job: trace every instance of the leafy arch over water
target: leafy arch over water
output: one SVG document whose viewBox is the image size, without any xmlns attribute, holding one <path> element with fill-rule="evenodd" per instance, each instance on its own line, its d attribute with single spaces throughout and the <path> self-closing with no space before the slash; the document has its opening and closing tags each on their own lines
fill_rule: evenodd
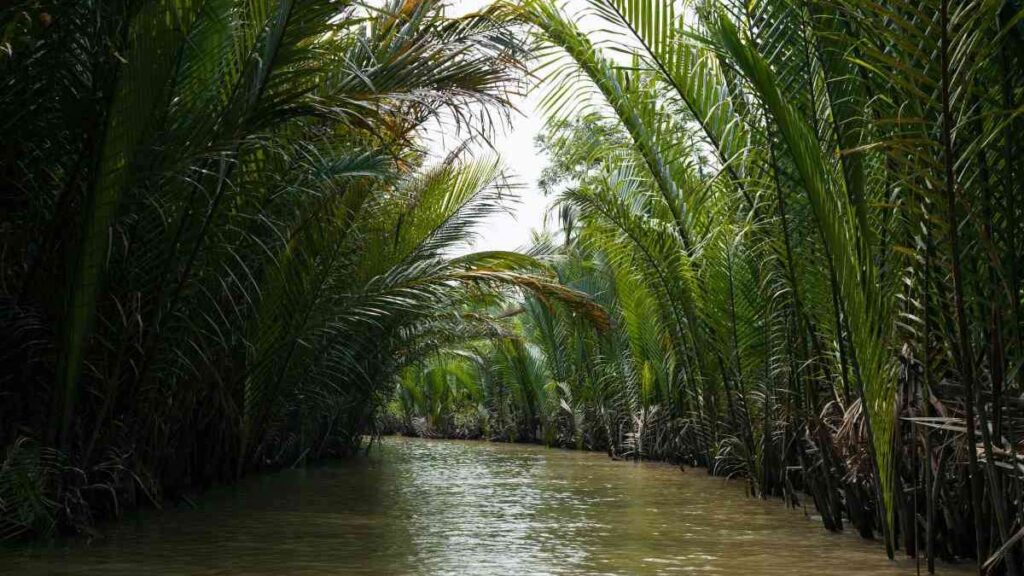
<svg viewBox="0 0 1024 576">
<path fill-rule="evenodd" d="M 569 7 L 546 1 L 501 2 L 458 17 L 434 0 L 362 4 L 330 0 L 148 0 L 46 4 L 23 0 L 4 10 L 0 64 L 3 204 L 0 321 L 2 330 L 0 532 L 6 537 L 79 529 L 138 502 L 159 503 L 251 471 L 350 453 L 381 427 L 426 434 L 471 434 L 606 450 L 615 457 L 651 457 L 704 465 L 716 473 L 743 477 L 752 495 L 812 499 L 829 530 L 851 523 L 865 537 L 880 532 L 889 551 L 979 558 L 1017 575 L 1022 534 L 1020 229 L 1023 18 L 1018 0 L 892 2 L 815 0 L 719 1 L 588 0 Z M 514 189 L 500 163 L 470 151 L 507 118 L 527 84 L 539 86 L 550 125 L 540 143 L 552 158 L 541 185 L 557 199 L 560 231 L 519 252 L 453 254 Z M 467 142 L 448 155 L 436 153 L 433 127 L 455 124 Z"/>
</svg>

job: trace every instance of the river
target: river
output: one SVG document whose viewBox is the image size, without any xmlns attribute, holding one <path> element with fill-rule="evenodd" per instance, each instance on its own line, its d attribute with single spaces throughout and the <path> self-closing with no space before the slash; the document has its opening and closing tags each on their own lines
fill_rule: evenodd
<svg viewBox="0 0 1024 576">
<path fill-rule="evenodd" d="M 386 438 L 367 456 L 345 462 L 253 476 L 237 485 L 210 490 L 191 508 L 138 512 L 102 529 L 105 537 L 87 542 L 77 539 L 0 551 L 0 570 L 22 574 L 189 575 L 367 574 L 384 575 L 666 574 L 703 573 L 731 575 L 852 576 L 916 574 L 914 560 L 888 561 L 881 543 L 865 541 L 851 533 L 830 534 L 801 510 L 788 509 L 780 502 L 746 498 L 742 483 L 710 477 L 701 469 L 682 471 L 668 464 L 615 462 L 600 454 L 493 443 Z M 938 574 L 971 574 L 969 567 L 940 565 Z"/>
</svg>

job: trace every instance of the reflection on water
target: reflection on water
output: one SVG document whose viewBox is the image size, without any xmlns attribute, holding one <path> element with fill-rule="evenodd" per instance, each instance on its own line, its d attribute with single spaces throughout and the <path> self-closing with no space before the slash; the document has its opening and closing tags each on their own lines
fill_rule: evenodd
<svg viewBox="0 0 1024 576">
<path fill-rule="evenodd" d="M 513 574 L 654 574 L 697 573 L 805 576 L 834 575 L 914 575 L 914 560 L 888 561 L 879 542 L 866 542 L 851 534 L 829 534 L 817 523 L 775 501 L 765 502 L 744 497 L 742 485 L 708 477 L 700 469 L 682 473 L 669 465 L 614 462 L 599 454 L 552 450 L 532 446 L 387 438 L 371 457 L 334 465 L 264 475 L 204 495 L 197 508 L 143 513 L 112 526 L 103 539 L 0 552 L 0 569 L 27 574 Z M 972 573 L 965 567 L 939 566 L 939 574 Z"/>
</svg>

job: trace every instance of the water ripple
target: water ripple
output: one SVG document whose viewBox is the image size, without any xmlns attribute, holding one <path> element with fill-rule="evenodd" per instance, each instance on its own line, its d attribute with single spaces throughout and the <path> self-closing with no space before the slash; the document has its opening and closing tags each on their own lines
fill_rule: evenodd
<svg viewBox="0 0 1024 576">
<path fill-rule="evenodd" d="M 888 562 L 879 543 L 864 541 L 851 534 L 828 534 L 815 522 L 781 504 L 745 498 L 742 485 L 661 464 L 612 462 L 603 455 L 499 444 L 391 439 L 372 456 L 344 463 L 265 475 L 205 494 L 197 508 L 137 514 L 110 528 L 106 537 L 89 543 L 68 540 L 57 544 L 0 551 L 0 569 L 25 574 L 267 574 L 550 575 L 697 574 L 816 576 L 913 575 L 913 561 Z M 942 566 L 940 574 L 971 573 L 967 568 Z"/>
</svg>

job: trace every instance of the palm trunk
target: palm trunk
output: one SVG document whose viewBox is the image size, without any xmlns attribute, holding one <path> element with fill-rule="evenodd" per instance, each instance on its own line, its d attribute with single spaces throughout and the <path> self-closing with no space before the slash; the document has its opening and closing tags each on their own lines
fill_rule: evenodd
<svg viewBox="0 0 1024 576">
<path fill-rule="evenodd" d="M 965 305 L 959 243 L 959 212 L 957 204 L 954 151 L 952 139 L 953 129 L 953 117 L 950 107 L 949 0 L 942 0 L 940 7 L 941 109 L 941 136 L 945 177 L 946 208 L 947 223 L 951 248 L 952 275 L 954 295 L 955 320 L 958 336 L 958 359 L 965 392 L 964 397 L 968 460 L 968 470 L 970 478 L 973 519 L 976 539 L 976 551 L 979 562 L 979 575 L 981 561 L 986 555 L 987 548 L 984 536 L 982 490 L 980 472 L 977 461 L 975 429 L 975 388 L 973 356 Z"/>
</svg>

